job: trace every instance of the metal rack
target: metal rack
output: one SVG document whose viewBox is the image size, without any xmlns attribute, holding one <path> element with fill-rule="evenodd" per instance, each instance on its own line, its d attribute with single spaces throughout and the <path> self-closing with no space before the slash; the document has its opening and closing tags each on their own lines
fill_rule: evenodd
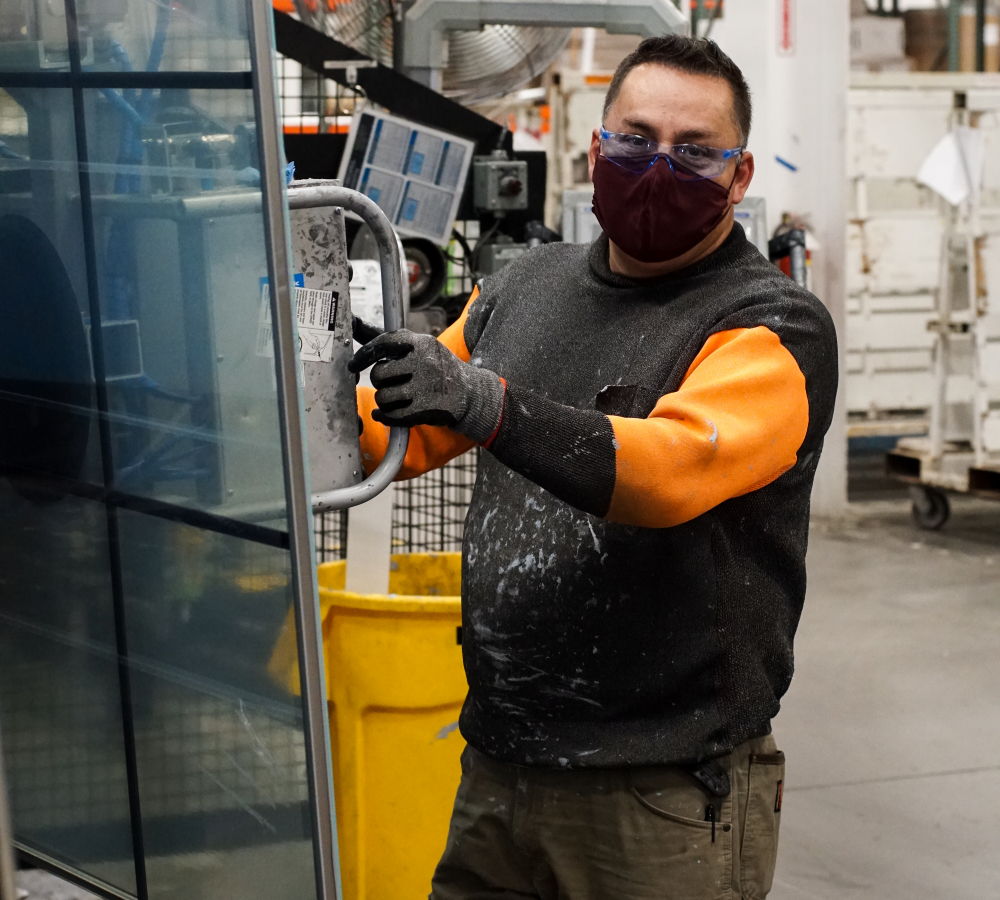
<svg viewBox="0 0 1000 900">
<path fill-rule="evenodd" d="M 478 467 L 478 451 L 471 451 L 450 462 L 445 466 L 413 480 L 397 484 L 394 490 L 392 520 L 392 546 L 394 552 L 456 552 L 461 550 L 466 512 L 470 501 Z"/>
<path fill-rule="evenodd" d="M 989 237 L 997 231 L 996 209 L 989 209 L 976 189 L 957 207 L 948 207 L 941 242 L 939 283 L 935 301 L 935 311 L 927 327 L 933 338 L 933 395 L 927 436 L 903 438 L 887 456 L 887 474 L 911 486 L 913 516 L 918 526 L 928 529 L 940 529 L 950 516 L 949 491 L 1000 500 L 1000 316 L 991 311 Z M 980 127 L 985 111 L 974 96 L 956 90 L 952 126 L 972 128 Z M 972 184 L 976 176 L 962 154 Z"/>
<path fill-rule="evenodd" d="M 287 57 L 279 55 L 277 59 L 278 89 L 282 102 L 282 119 L 284 134 L 347 134 L 351 117 L 359 103 L 364 100 L 364 92 L 344 86 L 324 75 Z"/>
<path fill-rule="evenodd" d="M 345 559 L 346 555 L 349 517 L 348 509 L 327 511 L 314 516 L 314 529 L 316 545 L 316 554 L 317 564 Z"/>
</svg>

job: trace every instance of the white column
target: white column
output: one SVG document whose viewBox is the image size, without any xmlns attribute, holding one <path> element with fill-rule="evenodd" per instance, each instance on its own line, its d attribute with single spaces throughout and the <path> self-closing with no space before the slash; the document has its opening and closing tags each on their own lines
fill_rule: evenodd
<svg viewBox="0 0 1000 900">
<path fill-rule="evenodd" d="M 849 63 L 849 0 L 742 0 L 726 5 L 724 17 L 716 23 L 712 36 L 743 70 L 750 85 L 755 109 L 750 145 L 756 159 L 756 174 L 748 194 L 766 198 L 771 229 L 776 226 L 784 210 L 807 216 L 821 248 L 813 256 L 813 290 L 830 310 L 840 335 L 841 383 L 843 387 L 846 332 L 846 226 L 847 204 L 846 157 L 846 118 Z M 828 517 L 845 511 L 847 503 L 847 422 L 841 389 L 833 424 L 829 430 L 813 494 L 814 513 Z M 778 46 L 786 1 L 792 9 L 791 46 L 784 51 Z M 794 167 L 795 171 L 778 161 L 779 157 Z"/>
</svg>

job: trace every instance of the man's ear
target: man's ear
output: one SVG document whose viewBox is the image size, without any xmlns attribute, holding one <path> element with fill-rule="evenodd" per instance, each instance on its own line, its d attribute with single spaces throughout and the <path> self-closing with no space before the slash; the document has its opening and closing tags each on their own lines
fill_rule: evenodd
<svg viewBox="0 0 1000 900">
<path fill-rule="evenodd" d="M 592 138 L 588 153 L 588 177 L 592 180 L 594 169 L 600 148 L 600 139 L 599 130 L 595 128 L 592 133 Z"/>
<path fill-rule="evenodd" d="M 730 192 L 730 202 L 734 205 L 740 204 L 746 194 L 754 174 L 755 166 L 753 153 L 745 150 L 741 156 L 735 177 Z"/>
</svg>

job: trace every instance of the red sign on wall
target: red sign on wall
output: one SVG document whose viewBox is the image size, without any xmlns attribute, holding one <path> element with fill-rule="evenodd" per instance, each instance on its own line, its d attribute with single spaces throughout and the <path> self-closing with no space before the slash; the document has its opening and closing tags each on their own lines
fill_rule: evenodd
<svg viewBox="0 0 1000 900">
<path fill-rule="evenodd" d="M 777 0 L 777 51 L 779 56 L 789 56 L 795 54 L 796 36 L 796 15 L 795 4 L 796 0 Z"/>
</svg>

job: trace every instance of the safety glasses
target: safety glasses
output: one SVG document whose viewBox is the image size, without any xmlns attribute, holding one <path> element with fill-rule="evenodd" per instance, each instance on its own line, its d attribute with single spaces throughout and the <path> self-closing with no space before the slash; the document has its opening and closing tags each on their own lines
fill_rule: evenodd
<svg viewBox="0 0 1000 900">
<path fill-rule="evenodd" d="M 603 126 L 600 130 L 600 152 L 611 162 L 635 174 L 640 174 L 652 165 L 657 158 L 663 158 L 679 180 L 693 181 L 717 177 L 724 172 L 730 159 L 740 156 L 745 151 L 743 147 L 723 149 L 690 144 L 662 144 L 638 135 L 606 131 Z"/>
</svg>

